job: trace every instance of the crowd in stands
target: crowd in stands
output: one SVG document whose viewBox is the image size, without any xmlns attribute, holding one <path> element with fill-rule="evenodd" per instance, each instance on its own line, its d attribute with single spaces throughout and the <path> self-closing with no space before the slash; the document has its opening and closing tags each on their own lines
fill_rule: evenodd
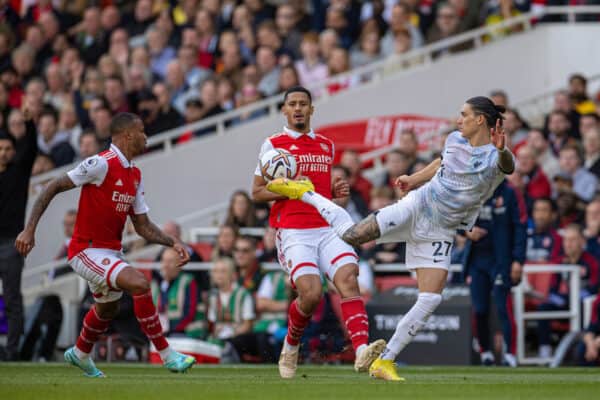
<svg viewBox="0 0 600 400">
<path fill-rule="evenodd" d="M 530 10 L 533 2 L 529 0 L 451 0 L 447 2 L 424 0 L 389 1 L 321 0 L 297 0 L 286 2 L 258 0 L 143 0 L 95 1 L 7 0 L 0 2 L 0 129 L 18 139 L 24 135 L 23 105 L 28 104 L 37 124 L 39 153 L 33 169 L 34 175 L 80 160 L 107 148 L 110 138 L 108 127 L 111 116 L 120 111 L 134 111 L 142 117 L 149 136 L 243 106 L 298 85 L 314 85 L 330 77 L 394 54 L 401 54 L 441 39 Z M 361 78 L 351 77 L 327 86 L 324 90 L 333 93 L 357 84 Z M 267 110 L 259 109 L 241 115 L 228 123 L 234 125 L 264 115 Z M 213 131 L 214 126 L 183 134 L 178 142 Z M 437 51 L 436 56 L 463 50 L 471 46 L 467 43 Z"/>
<path fill-rule="evenodd" d="M 357 2 L 348 0 L 281 2 L 277 5 L 261 0 L 229 1 L 106 1 L 101 7 L 86 1 L 0 1 L 0 128 L 18 140 L 25 135 L 25 120 L 21 110 L 25 105 L 36 120 L 39 153 L 33 167 L 35 175 L 89 156 L 109 146 L 108 125 L 114 113 L 133 110 L 143 118 L 148 136 L 249 104 L 298 84 L 309 84 L 396 53 L 401 53 L 479 26 L 530 10 L 531 1 L 450 0 L 446 3 L 422 0 Z M 267 227 L 268 206 L 253 203 L 244 190 L 233 192 L 229 209 L 214 243 L 189 243 L 192 261 L 213 262 L 210 272 L 182 272 L 173 267 L 175 254 L 167 249 L 157 256 L 162 268 L 153 274 L 153 296 L 169 334 L 205 339 L 223 345 L 232 360 L 273 361 L 285 334 L 287 307 L 294 293 L 284 272 L 262 270 L 262 263 L 277 262 L 276 231 Z M 582 298 L 598 294 L 600 270 L 600 103 L 597 95 L 588 92 L 585 76 L 572 75 L 565 90 L 555 93 L 554 104 L 541 126 L 532 126 L 512 108 L 507 95 L 500 90 L 490 94 L 496 103 L 507 106 L 505 127 L 518 162 L 516 172 L 507 178 L 525 200 L 528 216 L 527 263 L 573 263 L 581 266 Z M 346 149 L 332 174 L 349 180 L 352 194 L 340 203 L 357 220 L 405 195 L 392 183 L 399 176 L 416 172 L 427 165 L 436 154 L 424 159 L 417 151 L 420 138 L 412 130 L 401 133 L 398 147 L 386 156 L 384 169 L 375 178 L 365 179 L 358 152 Z M 314 357 L 323 352 L 339 352 L 347 343 L 336 313 L 335 294 L 331 287 L 305 335 L 304 357 Z M 365 297 L 388 287 L 395 277 L 372 273 L 372 265 L 404 262 L 404 243 L 378 245 L 370 242 L 359 249 L 361 260 L 360 288 Z M 560 310 L 568 307 L 568 288 L 561 274 L 551 276 L 545 286 L 533 281 L 529 306 L 542 310 Z M 597 304 L 581 352 L 582 362 L 593 363 L 599 352 L 592 349 L 600 334 Z M 539 322 L 539 354 L 548 355 L 563 327 L 547 322 Z M 243 227 L 266 227 L 262 240 L 238 234 Z M 263 110 L 241 115 L 233 124 L 263 116 Z M 467 239 L 457 235 L 454 252 L 456 262 Z M 76 210 L 65 216 L 65 233 L 68 240 Z M 356 83 L 351 79 L 327 88 L 332 93 Z M 164 227 L 173 236 L 182 237 L 181 229 L 174 222 Z M 440 54 L 464 50 L 465 45 L 440 50 Z M 209 133 L 212 128 L 191 133 L 188 137 Z M 407 275 L 402 283 L 415 284 Z"/>
</svg>

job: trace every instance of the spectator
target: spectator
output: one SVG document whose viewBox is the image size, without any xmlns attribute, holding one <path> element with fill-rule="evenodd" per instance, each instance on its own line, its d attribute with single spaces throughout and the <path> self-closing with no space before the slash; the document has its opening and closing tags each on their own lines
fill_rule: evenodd
<svg viewBox="0 0 600 400">
<path fill-rule="evenodd" d="M 277 257 L 276 234 L 276 229 L 271 227 L 267 227 L 265 233 L 263 237 L 262 246 L 257 252 L 257 258 L 259 263 L 272 262 L 277 262 L 278 258 Z"/>
<path fill-rule="evenodd" d="M 69 209 L 65 214 L 63 218 L 64 242 L 57 254 L 56 259 L 58 260 L 67 257 L 68 246 L 70 242 L 73 235 L 74 228 L 77 216 L 77 209 Z"/>
<path fill-rule="evenodd" d="M 550 182 L 537 162 L 534 151 L 531 147 L 525 146 L 521 146 L 517 152 L 517 159 L 515 175 L 519 176 L 523 185 L 522 190 L 524 195 L 528 210 L 531 211 L 534 201 L 539 198 L 548 197 L 552 196 L 552 188 Z"/>
<path fill-rule="evenodd" d="M 159 108 L 159 117 L 157 118 L 173 121 L 173 124 L 180 125 L 183 123 L 183 119 L 181 115 L 175 110 L 171 104 L 170 99 L 169 90 L 167 86 L 164 82 L 158 82 L 153 85 L 152 90 L 153 93 L 157 99 Z"/>
<path fill-rule="evenodd" d="M 311 84 L 323 81 L 329 76 L 328 68 L 321 60 L 319 56 L 319 36 L 313 32 L 309 32 L 304 35 L 300 47 L 302 58 L 294 63 L 299 76 L 299 81 L 302 86 L 307 86 Z"/>
<path fill-rule="evenodd" d="M 236 264 L 236 268 L 238 277 L 237 282 L 239 286 L 244 288 L 254 295 L 262 278 L 263 274 L 262 270 L 257 258 L 256 250 L 256 242 L 254 238 L 247 236 L 241 236 L 235 240 L 234 255 L 234 260 Z"/>
<path fill-rule="evenodd" d="M 32 169 L 31 175 L 34 176 L 40 175 L 44 173 L 49 172 L 55 168 L 56 166 L 52 160 L 50 156 L 40 153 L 35 158 Z"/>
<path fill-rule="evenodd" d="M 600 116 L 594 112 L 589 114 L 584 114 L 580 116 L 579 123 L 579 130 L 583 138 L 589 130 L 600 129 Z"/>
<path fill-rule="evenodd" d="M 578 147 L 574 146 L 567 146 L 561 149 L 559 157 L 559 163 L 561 168 L 561 172 L 572 178 L 573 182 L 573 190 L 576 195 L 585 202 L 589 202 L 594 196 L 597 189 L 598 181 L 596 177 L 582 166 L 583 164 L 582 156 Z"/>
<path fill-rule="evenodd" d="M 131 106 L 128 101 L 126 94 L 124 82 L 122 78 L 118 75 L 109 75 L 104 82 L 104 96 L 108 103 L 111 112 L 114 114 L 122 112 L 131 112 Z"/>
<path fill-rule="evenodd" d="M 214 261 L 220 258 L 228 257 L 233 259 L 233 255 L 235 242 L 238 236 L 238 230 L 237 226 L 225 224 L 220 227 L 216 240 L 216 244 L 213 250 L 212 255 L 212 260 Z"/>
<path fill-rule="evenodd" d="M 214 55 L 217 48 L 218 41 L 218 37 L 216 33 L 215 18 L 208 10 L 200 8 L 196 13 L 194 23 L 194 27 L 198 37 L 196 44 L 199 49 L 198 65 L 205 68 L 211 68 L 214 63 Z"/>
<path fill-rule="evenodd" d="M 469 240 L 466 245 L 464 263 L 466 275 L 470 277 L 470 288 L 475 317 L 478 341 L 481 349 L 481 361 L 483 365 L 494 365 L 494 360 L 490 338 L 489 316 L 490 312 L 490 293 L 494 300 L 504 339 L 504 352 L 502 365 L 513 367 L 517 367 L 516 352 L 516 338 L 513 331 L 515 323 L 512 311 L 509 307 L 512 286 L 520 283 L 523 265 L 526 258 L 526 227 L 527 215 L 523 200 L 516 191 L 503 181 L 481 208 L 480 213 L 472 230 L 464 233 Z"/>
<path fill-rule="evenodd" d="M 350 174 L 348 181 L 353 190 L 360 194 L 365 204 L 369 204 L 370 200 L 370 194 L 373 184 L 361 174 L 362 164 L 360 160 L 360 156 L 358 152 L 354 150 L 348 149 L 343 152 L 340 159 L 340 165 L 348 169 Z"/>
<path fill-rule="evenodd" d="M 252 227 L 256 226 L 256 222 L 253 203 L 247 192 L 242 190 L 237 190 L 231 196 L 227 215 L 225 221 L 225 225 L 234 225 L 240 227 Z"/>
<path fill-rule="evenodd" d="M 79 152 L 79 140 L 82 130 L 82 128 L 77 118 L 77 114 L 75 109 L 72 103 L 70 102 L 64 104 L 59 113 L 59 117 L 58 128 L 59 130 L 58 135 L 64 135 L 66 134 L 69 138 L 69 142 L 72 148 L 78 152 Z"/>
<path fill-rule="evenodd" d="M 26 126 L 24 117 L 22 111 L 19 109 L 15 108 L 10 111 L 7 121 L 8 134 L 18 141 L 22 139 L 26 134 Z"/>
<path fill-rule="evenodd" d="M 583 335 L 583 339 L 579 344 L 577 351 L 579 365 L 584 366 L 598 366 L 600 361 L 599 355 L 600 353 L 600 296 L 598 296 L 592 305 L 592 313 L 589 325 L 587 327 Z"/>
<path fill-rule="evenodd" d="M 558 191 L 558 195 L 556 198 L 558 217 L 558 228 L 561 229 L 571 224 L 580 224 L 583 220 L 583 215 L 582 211 L 583 207 L 580 200 L 572 190 L 572 181 L 568 176 L 564 184 L 568 187 L 564 188 L 560 188 L 561 183 L 560 180 L 565 179 L 559 175 L 555 179 L 555 184 L 559 187 Z"/>
<path fill-rule="evenodd" d="M 438 7 L 434 26 L 433 25 L 427 33 L 427 43 L 429 44 L 449 37 L 460 33 L 460 18 L 455 7 L 448 3 L 445 3 Z M 472 47 L 471 42 L 464 42 L 441 50 L 434 53 L 434 57 L 438 57 L 445 54 L 458 52 L 466 50 Z"/>
<path fill-rule="evenodd" d="M 284 92 L 290 88 L 295 87 L 299 85 L 299 80 L 297 72 L 295 68 L 292 64 L 287 64 L 289 65 L 282 66 L 280 70 L 279 83 L 279 93 Z"/>
<path fill-rule="evenodd" d="M 176 111 L 181 115 L 184 115 L 186 103 L 189 99 L 198 98 L 197 90 L 192 90 L 188 91 L 188 87 L 185 81 L 185 76 L 181 65 L 177 60 L 173 60 L 168 64 L 165 78 L 165 82 L 168 89 L 171 100 L 171 104 Z"/>
<path fill-rule="evenodd" d="M 159 105 L 157 97 L 149 90 L 145 90 L 138 93 L 138 112 L 144 124 L 146 135 L 149 137 L 162 133 L 175 128 L 179 126 L 178 120 L 170 120 L 161 118 Z"/>
<path fill-rule="evenodd" d="M 225 344 L 224 352 L 229 358 L 239 362 L 239 355 L 249 352 L 255 344 L 254 338 L 251 333 L 256 315 L 252 295 L 245 288 L 238 286 L 235 282 L 235 266 L 232 260 L 227 258 L 219 258 L 215 262 L 211 271 L 211 276 L 215 289 L 209 294 L 207 318 L 209 323 L 211 338 Z M 226 342 L 231 344 L 227 347 Z"/>
<path fill-rule="evenodd" d="M 592 295 L 597 294 L 598 288 L 600 269 L 597 259 L 592 255 L 584 250 L 585 240 L 580 227 L 577 225 L 569 225 L 564 230 L 562 251 L 559 256 L 554 262 L 561 264 L 571 264 L 580 266 L 581 285 L 580 300 Z M 562 273 L 555 273 L 553 277 L 551 286 L 547 301 L 538 307 L 538 311 L 556 311 L 568 309 L 569 305 L 569 292 L 564 290 L 562 283 L 564 278 Z M 552 353 L 550 320 L 539 320 L 538 325 L 539 355 L 542 358 L 549 358 Z"/>
<path fill-rule="evenodd" d="M 326 29 L 320 33 L 319 38 L 319 49 L 321 57 L 325 60 L 329 60 L 330 57 L 333 50 L 341 45 L 339 37 L 335 30 L 331 29 Z"/>
<path fill-rule="evenodd" d="M 224 112 L 219 103 L 218 90 L 218 84 L 217 80 L 211 78 L 204 81 L 200 90 L 200 99 L 202 107 L 201 117 L 203 120 Z M 194 134 L 200 136 L 212 132 L 216 129 L 215 125 L 197 130 Z"/>
<path fill-rule="evenodd" d="M 526 145 L 533 149 L 535 153 L 538 165 L 540 166 L 547 177 L 552 180 L 560 171 L 560 166 L 557 158 L 550 146 L 546 136 L 541 129 L 531 129 L 528 134 Z"/>
<path fill-rule="evenodd" d="M 105 41 L 105 36 L 101 28 L 101 15 L 99 7 L 92 7 L 86 9 L 84 12 L 80 30 L 79 30 L 75 39 L 75 42 L 86 65 L 92 65 L 96 64 L 102 55 L 106 52 Z"/>
<path fill-rule="evenodd" d="M 261 79 L 258 85 L 258 90 L 265 96 L 271 96 L 278 93 L 280 69 L 277 65 L 277 59 L 274 51 L 271 47 L 263 46 L 257 49 L 256 56 L 256 64 L 261 75 Z"/>
<path fill-rule="evenodd" d="M 130 37 L 134 37 L 142 34 L 151 26 L 155 19 L 152 8 L 153 7 L 152 0 L 137 0 L 133 14 L 124 15 L 124 21 L 127 21 L 126 28 L 130 36 Z"/>
<path fill-rule="evenodd" d="M 256 85 L 252 83 L 245 83 L 241 90 L 240 96 L 237 102 L 237 106 L 238 108 L 255 102 L 263 98 Z M 234 125 L 257 118 L 268 114 L 267 110 L 263 108 L 255 110 L 251 112 L 246 112 L 242 114 L 238 117 L 232 120 L 231 125 Z"/>
<path fill-rule="evenodd" d="M 562 247 L 562 239 L 557 232 L 554 227 L 556 220 L 556 205 L 552 199 L 546 197 L 536 199 L 533 204 L 532 217 L 532 225 L 528 229 L 527 248 L 526 257 L 528 263 L 540 263 L 544 262 L 548 263 L 557 258 Z"/>
<path fill-rule="evenodd" d="M 66 88 L 65 76 L 64 76 L 60 66 L 56 63 L 51 63 L 46 67 L 45 74 L 47 89 L 46 93 L 44 95 L 44 103 L 49 104 L 53 107 L 61 111 L 63 106 L 68 100 L 68 94 Z"/>
<path fill-rule="evenodd" d="M 258 352 L 264 362 L 275 362 L 280 351 L 280 347 L 287 328 L 287 312 L 291 292 L 290 281 L 283 271 L 273 271 L 266 274 L 262 279 L 256 295 L 256 309 L 258 316 L 253 329 L 256 337 Z"/>
<path fill-rule="evenodd" d="M 232 81 L 236 86 L 240 84 L 242 80 L 243 68 L 243 61 L 240 52 L 239 47 L 235 46 L 237 47 L 225 51 L 222 53 L 221 62 L 221 68 L 217 70 L 221 77 Z"/>
<path fill-rule="evenodd" d="M 408 48 L 416 49 L 422 46 L 424 42 L 423 36 L 417 27 L 414 26 L 411 22 L 411 13 L 410 6 L 404 2 L 396 2 L 391 11 L 391 15 L 389 29 L 382 39 L 381 44 L 382 53 L 386 56 L 396 52 L 396 44 L 395 44 L 397 36 L 401 34 L 410 39 L 410 47 Z"/>
<path fill-rule="evenodd" d="M 220 107 L 226 112 L 233 110 L 236 106 L 235 101 L 236 92 L 235 85 L 231 80 L 223 76 L 218 81 L 218 99 Z"/>
<path fill-rule="evenodd" d="M 600 180 L 600 128 L 592 128 L 583 134 L 583 145 L 585 153 L 585 161 L 584 165 L 587 170 L 596 176 L 596 178 Z"/>
<path fill-rule="evenodd" d="M 96 154 L 100 153 L 100 144 L 94 132 L 94 131 L 89 130 L 82 132 L 79 138 L 79 156 L 78 160 L 83 160 Z"/>
<path fill-rule="evenodd" d="M 548 118 L 548 130 L 549 134 L 548 136 L 552 149 L 557 155 L 563 147 L 569 144 L 575 144 L 576 140 L 571 135 L 571 125 L 567 116 L 563 111 L 552 111 Z"/>
<path fill-rule="evenodd" d="M 380 47 L 380 36 L 376 26 L 369 29 L 365 26 L 359 38 L 358 45 L 352 51 L 350 55 L 350 63 L 353 69 L 378 60 L 382 58 Z"/>
<path fill-rule="evenodd" d="M 0 253 L 0 279 L 3 285 L 3 296 L 6 307 L 6 314 L 8 322 L 8 332 L 5 352 L 7 361 L 14 361 L 18 359 L 19 343 L 20 337 L 23 332 L 23 307 L 21 293 L 21 277 L 24 261 L 15 249 L 14 244 L 17 235 L 23 228 L 29 188 L 29 180 L 37 151 L 36 130 L 27 108 L 24 113 L 26 127 L 24 136 L 18 140 L 11 136 L 3 133 L 0 137 L 0 184 L 3 189 L 0 193 Z"/>
<path fill-rule="evenodd" d="M 154 277 L 151 284 L 153 299 L 162 320 L 168 322 L 163 325 L 163 329 L 171 336 L 179 334 L 189 337 L 202 339 L 206 337 L 208 330 L 206 318 L 206 305 L 203 292 L 198 286 L 192 274 L 183 271 L 177 265 L 179 257 L 176 251 L 171 248 L 165 248 L 162 253 L 160 275 Z"/>
<path fill-rule="evenodd" d="M 398 150 L 402 152 L 409 157 L 409 171 L 413 172 L 412 171 L 417 160 L 418 144 L 418 140 L 416 135 L 413 130 L 408 129 L 404 129 L 400 134 L 398 138 Z"/>
<path fill-rule="evenodd" d="M 590 100 L 587 94 L 587 79 L 583 75 L 579 74 L 572 74 L 569 79 L 569 94 L 574 105 L 575 110 L 580 114 L 596 113 L 596 107 L 593 101 Z"/>
<path fill-rule="evenodd" d="M 336 199 L 336 203 L 347 211 L 355 222 L 358 222 L 367 216 L 369 210 L 366 202 L 362 198 L 360 193 L 351 188 L 350 189 L 350 195 L 348 196 Z M 334 182 L 343 180 L 348 181 L 350 177 L 350 172 L 347 168 L 337 165 L 332 168 L 331 179 L 332 177 L 332 187 Z"/>
<path fill-rule="evenodd" d="M 580 119 L 580 115 L 575 109 L 572 101 L 568 91 L 564 90 L 558 90 L 554 96 L 554 100 L 553 111 L 559 111 L 566 115 L 570 123 L 571 130 L 571 134 L 575 139 L 580 137 L 579 127 Z M 550 115 L 546 116 L 544 128 L 545 132 L 548 132 L 549 120 Z"/>
<path fill-rule="evenodd" d="M 393 150 L 387 155 L 385 163 L 385 172 L 375 185 L 376 187 L 387 186 L 395 190 L 395 181 L 398 177 L 409 173 L 411 157 L 400 150 Z"/>
<path fill-rule="evenodd" d="M 337 47 L 332 50 L 327 61 L 330 76 L 334 76 L 340 74 L 350 71 L 350 64 L 348 51 L 341 47 Z M 352 76 L 338 77 L 335 82 L 327 86 L 328 91 L 332 94 L 357 85 L 360 81 L 360 77 L 354 75 L 350 75 Z"/>
<path fill-rule="evenodd" d="M 185 81 L 188 87 L 200 87 L 203 82 L 212 75 L 212 70 L 198 66 L 198 51 L 195 47 L 188 45 L 179 48 L 177 55 L 177 59 L 179 62 L 185 77 Z M 165 76 L 166 74 L 166 64 L 165 66 Z"/>
<path fill-rule="evenodd" d="M 354 38 L 353 35 L 353 31 L 357 26 L 352 26 L 352 22 L 350 20 L 348 15 L 342 7 L 335 4 L 330 4 L 326 11 L 325 26 L 328 29 L 333 29 L 337 34 L 339 38 L 340 44 L 344 49 L 348 50 L 351 46 Z"/>
<path fill-rule="evenodd" d="M 100 143 L 100 147 L 101 151 L 108 149 L 111 143 L 110 124 L 112 117 L 112 113 L 106 101 L 98 99 L 90 103 L 90 118 L 92 122 L 94 131 Z"/>
<path fill-rule="evenodd" d="M 585 219 L 585 228 L 583 233 L 587 241 L 586 250 L 600 260 L 600 198 L 597 197 L 589 203 L 586 208 Z"/>
<path fill-rule="evenodd" d="M 503 106 L 508 109 L 508 97 L 505 91 L 501 90 L 492 90 L 494 91 L 490 92 L 490 97 L 496 106 L 497 105 Z"/>
<path fill-rule="evenodd" d="M 58 132 L 58 118 L 55 110 L 49 109 L 42 112 L 39 118 L 38 127 L 39 134 L 38 137 L 38 147 L 41 152 L 50 156 L 54 164 L 58 167 L 72 163 L 75 158 L 75 153 L 69 142 L 68 132 Z"/>
<path fill-rule="evenodd" d="M 151 59 L 150 60 L 150 64 L 152 72 L 161 78 L 165 78 L 167 66 L 176 56 L 175 49 L 168 45 L 168 41 L 169 37 L 166 33 L 155 27 L 149 29 L 146 33 L 146 39 Z M 185 74 L 185 67 L 182 65 L 184 72 Z"/>
<path fill-rule="evenodd" d="M 276 10 L 275 23 L 279 37 L 283 38 L 283 42 L 282 46 L 286 52 L 290 54 L 294 60 L 300 57 L 300 43 L 302 40 L 302 35 L 300 31 L 297 27 L 299 20 L 300 14 L 292 4 L 281 3 Z"/>
<path fill-rule="evenodd" d="M 513 150 L 526 141 L 528 134 L 528 128 L 523 120 L 517 110 L 513 109 L 507 109 L 504 115 L 505 119 L 503 122 L 503 126 L 508 137 L 510 142 L 510 148 Z"/>
</svg>

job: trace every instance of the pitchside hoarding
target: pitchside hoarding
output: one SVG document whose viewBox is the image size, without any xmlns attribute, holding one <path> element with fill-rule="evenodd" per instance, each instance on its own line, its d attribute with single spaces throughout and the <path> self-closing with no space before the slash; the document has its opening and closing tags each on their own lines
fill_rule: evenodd
<svg viewBox="0 0 600 400">
<path fill-rule="evenodd" d="M 442 302 L 436 311 L 429 319 L 425 327 L 400 354 L 397 361 L 408 364 L 435 365 L 471 365 L 471 305 L 469 288 L 465 286 L 452 286 L 444 289 Z M 388 340 L 393 334 L 397 324 L 404 315 L 415 303 L 419 289 L 410 287 L 398 287 L 373 296 L 366 307 L 369 318 L 371 340 L 382 338 Z"/>
</svg>

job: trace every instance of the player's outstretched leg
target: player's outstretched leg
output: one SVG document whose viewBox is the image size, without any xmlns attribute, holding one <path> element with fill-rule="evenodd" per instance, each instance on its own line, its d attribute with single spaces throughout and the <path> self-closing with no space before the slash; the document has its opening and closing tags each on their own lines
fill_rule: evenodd
<svg viewBox="0 0 600 400">
<path fill-rule="evenodd" d="M 397 356 L 410 342 L 425 325 L 430 316 L 440 304 L 442 299 L 441 293 L 445 284 L 447 274 L 446 270 L 435 268 L 421 268 L 417 270 L 417 279 L 420 292 L 416 302 L 413 306 L 404 316 L 398 324 L 394 334 L 388 342 L 386 348 L 381 355 L 371 366 L 369 370 L 370 375 L 375 378 L 387 380 L 401 381 L 405 379 L 398 376 L 394 362 Z"/>
<path fill-rule="evenodd" d="M 172 372 L 187 372 L 196 361 L 194 357 L 188 356 L 171 349 L 164 335 L 157 311 L 152 299 L 149 283 L 143 274 L 132 267 L 125 267 L 118 275 L 116 280 L 119 287 L 129 291 L 133 297 L 134 305 L 134 313 L 143 331 L 159 353 L 165 367 Z"/>
<path fill-rule="evenodd" d="M 305 180 L 299 180 L 297 181 L 280 178 L 269 182 L 266 187 L 271 192 L 285 196 L 291 199 L 300 200 L 315 207 L 315 208 L 341 238 L 347 230 L 354 225 L 351 216 L 342 208 L 323 196 L 315 192 L 313 184 L 309 181 Z"/>
<path fill-rule="evenodd" d="M 118 302 L 112 302 L 110 303 L 96 304 L 92 306 L 85 316 L 80 334 L 75 345 L 65 351 L 64 355 L 65 361 L 81 369 L 86 377 L 104 377 L 105 375 L 95 365 L 90 355 L 94 344 L 102 333 L 107 329 L 111 320 L 118 311 Z"/>
</svg>

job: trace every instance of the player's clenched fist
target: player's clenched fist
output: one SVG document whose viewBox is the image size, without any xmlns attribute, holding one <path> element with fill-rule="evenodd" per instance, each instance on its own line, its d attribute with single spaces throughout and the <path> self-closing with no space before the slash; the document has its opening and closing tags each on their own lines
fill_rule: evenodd
<svg viewBox="0 0 600 400">
<path fill-rule="evenodd" d="M 17 250 L 22 256 L 26 256 L 33 248 L 35 244 L 34 233 L 27 230 L 23 230 L 17 237 L 15 242 L 15 246 Z"/>
<path fill-rule="evenodd" d="M 185 246 L 181 243 L 176 243 L 173 245 L 173 249 L 179 254 L 179 261 L 176 267 L 180 267 L 188 263 L 190 259 L 190 256 Z"/>
<path fill-rule="evenodd" d="M 399 187 L 403 192 L 407 192 L 415 188 L 417 185 L 413 178 L 410 176 L 406 175 L 402 175 L 395 180 L 395 185 Z"/>
</svg>

